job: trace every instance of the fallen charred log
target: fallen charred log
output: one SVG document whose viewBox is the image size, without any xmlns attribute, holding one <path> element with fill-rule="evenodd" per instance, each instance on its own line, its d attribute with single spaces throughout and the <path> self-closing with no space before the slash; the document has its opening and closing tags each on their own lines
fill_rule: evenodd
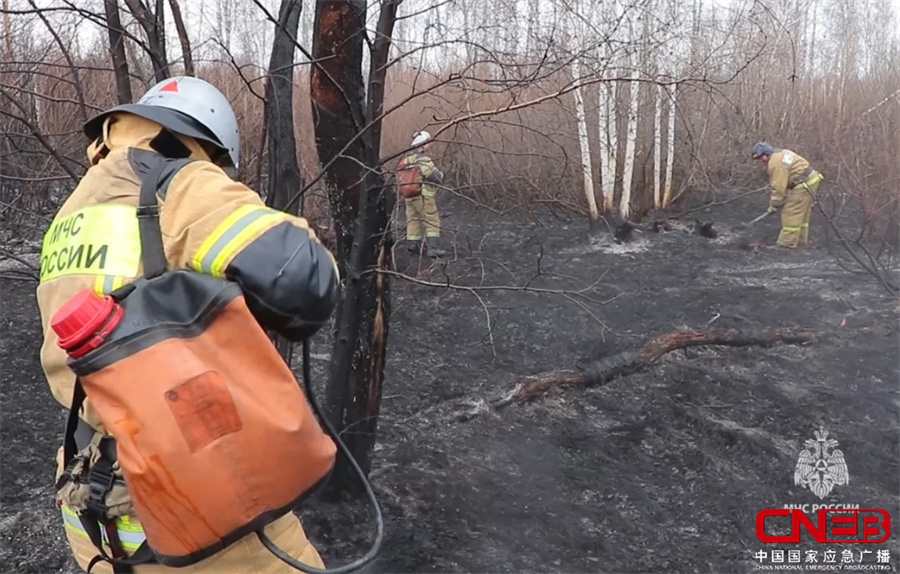
<svg viewBox="0 0 900 574">
<path fill-rule="evenodd" d="M 684 330 L 674 331 L 649 339 L 637 348 L 624 351 L 588 364 L 576 370 L 563 370 L 546 372 L 513 382 L 509 391 L 499 397 L 468 405 L 474 408 L 456 414 L 456 421 L 466 421 L 486 411 L 499 410 L 513 403 L 520 403 L 534 400 L 543 396 L 552 389 L 589 387 L 605 384 L 611 381 L 649 368 L 663 356 L 675 350 L 701 346 L 727 346 L 734 347 L 755 346 L 768 347 L 777 344 L 805 344 L 817 341 L 826 334 L 821 331 L 800 328 L 796 329 L 774 329 L 745 331 L 733 330 Z"/>
</svg>

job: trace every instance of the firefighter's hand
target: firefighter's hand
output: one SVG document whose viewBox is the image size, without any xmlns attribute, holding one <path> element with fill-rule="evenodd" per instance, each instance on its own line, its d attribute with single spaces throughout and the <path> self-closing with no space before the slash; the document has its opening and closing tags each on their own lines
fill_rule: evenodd
<svg viewBox="0 0 900 574">
<path fill-rule="evenodd" d="M 773 206 L 769 206 L 766 212 L 766 215 L 772 215 L 778 212 L 778 208 L 777 208 Z"/>
</svg>

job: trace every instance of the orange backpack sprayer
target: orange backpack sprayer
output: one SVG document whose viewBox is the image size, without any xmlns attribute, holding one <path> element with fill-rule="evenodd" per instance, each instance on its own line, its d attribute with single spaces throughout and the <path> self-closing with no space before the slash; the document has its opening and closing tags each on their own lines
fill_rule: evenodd
<svg viewBox="0 0 900 574">
<path fill-rule="evenodd" d="M 406 199 L 410 199 L 420 196 L 422 192 L 421 185 L 421 174 L 417 165 L 413 162 L 407 163 L 402 159 L 398 165 L 396 173 L 397 179 L 397 189 L 400 196 Z"/>
<path fill-rule="evenodd" d="M 147 540 L 130 557 L 106 555 L 98 527 L 85 528 L 100 553 L 92 562 L 109 561 L 120 573 L 137 564 L 153 562 L 172 567 L 191 566 L 254 532 L 268 550 L 297 570 L 314 573 L 340 573 L 355 570 L 374 558 L 381 543 L 383 527 L 380 510 L 364 474 L 316 405 L 309 386 L 308 341 L 304 341 L 304 393 L 290 369 L 250 312 L 238 284 L 187 270 L 166 270 L 156 199 L 158 172 L 149 174 L 142 182 L 138 212 L 144 276 L 102 298 L 87 288 L 70 298 L 51 319 L 51 326 L 69 355 L 68 364 L 77 377 L 66 430 L 64 453 L 67 470 L 76 455 L 75 437 L 79 410 L 87 396 L 114 441 L 116 458 Z M 300 563 L 277 548 L 263 533 L 263 527 L 289 512 L 329 476 L 336 457 L 336 442 L 362 479 L 374 507 L 378 531 L 371 551 L 357 562 L 325 571 Z M 57 489 L 73 477 L 66 471 L 57 484 Z M 309 404 L 329 430 L 324 433 Z"/>
</svg>

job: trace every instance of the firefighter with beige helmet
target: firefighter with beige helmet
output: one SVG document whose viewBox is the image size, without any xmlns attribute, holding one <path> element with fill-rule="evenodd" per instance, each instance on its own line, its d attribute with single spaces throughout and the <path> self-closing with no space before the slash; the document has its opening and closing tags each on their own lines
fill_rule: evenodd
<svg viewBox="0 0 900 574">
<path fill-rule="evenodd" d="M 775 148 L 767 142 L 757 142 L 752 148 L 750 156 L 766 165 L 769 177 L 771 193 L 767 214 L 776 214 L 781 208 L 781 230 L 776 244 L 781 247 L 794 248 L 809 245 L 808 237 L 811 214 L 816 198 L 816 193 L 824 175 L 812 168 L 807 160 L 792 150 Z"/>
<path fill-rule="evenodd" d="M 411 168 L 418 173 L 419 182 L 414 196 L 405 198 L 407 226 L 406 233 L 407 247 L 410 252 L 417 253 L 421 250 L 421 243 L 424 236 L 426 256 L 434 258 L 446 255 L 446 251 L 439 247 L 441 228 L 440 214 L 436 202 L 437 186 L 443 182 L 444 174 L 436 166 L 427 152 L 432 137 L 428 131 L 419 131 L 414 136 L 410 145 L 414 150 L 399 160 L 398 171 Z"/>
<path fill-rule="evenodd" d="M 117 460 L 117 443 L 99 415 L 100 404 L 78 395 L 79 384 L 50 320 L 74 295 L 88 288 L 103 296 L 135 282 L 146 269 L 142 244 L 148 218 L 162 239 L 157 258 L 166 266 L 237 283 L 259 324 L 296 339 L 308 338 L 326 323 L 334 308 L 340 280 L 334 257 L 318 240 L 305 219 L 266 207 L 256 192 L 231 177 L 239 168 L 240 142 L 237 120 L 227 97 L 212 85 L 194 77 L 175 77 L 156 84 L 137 102 L 113 107 L 85 123 L 89 169 L 57 213 L 44 238 L 37 298 L 44 334 L 40 360 L 54 398 L 67 407 L 82 403 L 73 435 L 67 427 L 66 445 L 59 449 L 57 471 L 58 504 L 69 545 L 81 569 L 94 572 L 295 572 L 262 546 L 253 533 L 235 540 L 228 546 L 178 569 L 148 560 L 126 568 L 99 559 L 106 556 L 136 561 L 148 538 L 134 511 L 137 500 L 122 477 L 120 468 L 135 461 Z M 312 566 L 324 567 L 295 514 L 288 512 L 264 526 L 266 534 L 285 554 Z M 145 185 L 159 203 L 147 209 L 141 197 Z M 78 455 L 70 462 L 63 459 L 71 438 Z M 185 293 L 168 293 L 173 307 Z M 238 504 L 233 500 L 221 500 L 222 505 Z M 122 388 L 127 389 L 128 377 L 123 375 Z"/>
</svg>

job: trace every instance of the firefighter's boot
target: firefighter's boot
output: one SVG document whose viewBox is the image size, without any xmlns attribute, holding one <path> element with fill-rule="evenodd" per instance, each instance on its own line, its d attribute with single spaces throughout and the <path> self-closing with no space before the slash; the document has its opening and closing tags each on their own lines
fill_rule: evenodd
<svg viewBox="0 0 900 574">
<path fill-rule="evenodd" d="M 416 240 L 407 240 L 406 245 L 407 251 L 412 254 L 416 254 L 420 253 L 422 245 L 421 238 Z"/>
<path fill-rule="evenodd" d="M 438 245 L 439 237 L 427 237 L 426 240 L 427 249 L 427 253 L 428 257 L 433 258 L 442 257 L 447 254 L 446 250 L 440 248 Z"/>
</svg>

